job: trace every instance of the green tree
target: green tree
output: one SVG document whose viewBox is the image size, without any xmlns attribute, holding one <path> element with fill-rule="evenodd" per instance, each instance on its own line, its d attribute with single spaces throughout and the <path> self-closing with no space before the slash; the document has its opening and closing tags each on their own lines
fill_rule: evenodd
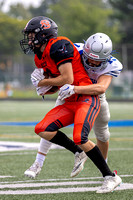
<svg viewBox="0 0 133 200">
<path fill-rule="evenodd" d="M 30 11 L 29 12 L 29 8 L 25 8 L 23 4 L 19 3 L 15 4 L 17 5 L 11 5 L 9 11 L 7 13 L 9 16 L 20 19 L 28 19 L 32 18 L 32 15 Z"/>
<path fill-rule="evenodd" d="M 34 16 L 43 16 L 47 15 L 51 12 L 50 7 L 52 5 L 54 5 L 58 2 L 60 2 L 60 0 L 43 0 L 40 2 L 40 6 L 36 7 L 38 8 L 31 6 L 30 5 L 29 10 L 33 17 Z"/>
<path fill-rule="evenodd" d="M 125 43 L 129 43 L 133 42 L 133 26 L 132 28 L 133 20 L 133 0 L 125 0 L 127 1 L 121 0 L 108 0 L 112 7 L 114 11 L 114 15 L 112 16 L 113 20 L 117 20 L 119 21 L 121 25 L 119 31 L 122 36 L 122 42 Z"/>
<path fill-rule="evenodd" d="M 0 28 L 1 26 L 0 35 L 0 54 L 10 54 L 8 55 L 17 54 L 19 52 L 20 48 L 19 44 L 19 40 L 20 40 L 22 36 L 21 34 L 21 30 L 25 27 L 26 21 L 22 21 L 14 18 L 9 17 L 5 14 L 0 13 Z"/>
<path fill-rule="evenodd" d="M 83 39 L 87 39 L 89 35 L 90 35 L 96 32 L 103 32 L 109 35 L 113 41 L 113 42 L 118 43 L 121 38 L 119 33 L 118 35 L 118 24 L 116 20 L 111 20 L 110 16 L 114 15 L 113 14 L 113 9 L 109 8 L 107 3 L 105 3 L 101 0 L 72 0 L 74 1 L 68 0 L 43 0 L 40 2 L 40 6 L 36 8 L 31 5 L 30 7 L 26 9 L 20 4 L 15 5 L 17 6 L 12 5 L 9 12 L 7 13 L 11 16 L 14 16 L 18 18 L 27 19 L 32 18 L 32 17 L 41 15 L 50 17 L 51 18 L 58 24 L 59 28 L 59 35 L 64 35 L 68 37 L 74 42 L 78 41 L 82 43 Z"/>
<path fill-rule="evenodd" d="M 59 2 L 55 4 L 50 6 L 52 12 L 48 15 L 58 24 L 59 28 L 59 35 L 64 35 L 68 37 L 74 42 L 82 42 L 84 38 L 85 40 L 89 37 L 88 36 L 96 32 L 103 32 L 107 34 L 112 38 L 113 42 L 119 42 L 121 38 L 119 34 L 118 33 L 118 27 L 117 23 L 112 23 L 110 19 L 110 17 L 113 13 L 112 9 L 107 8 L 105 2 L 104 4 L 102 0 L 82 0 L 84 1 L 78 0 L 72 0 L 74 1 L 68 0 L 60 0 Z"/>
<path fill-rule="evenodd" d="M 44 16 L 47 15 L 50 11 L 49 6 L 50 8 L 50 5 L 56 4 L 56 3 L 61 0 L 42 0 L 41 2 L 40 0 L 40 5 L 37 7 L 32 6 L 32 4 L 28 7 L 26 8 L 23 3 L 21 3 L 11 4 L 8 12 L 6 13 L 10 16 L 15 18 L 24 19 L 29 19 L 36 16 L 42 16 L 40 15 Z M 4 4 L 4 3 L 3 1 L 0 5 L 0 7 L 1 9 Z"/>
</svg>

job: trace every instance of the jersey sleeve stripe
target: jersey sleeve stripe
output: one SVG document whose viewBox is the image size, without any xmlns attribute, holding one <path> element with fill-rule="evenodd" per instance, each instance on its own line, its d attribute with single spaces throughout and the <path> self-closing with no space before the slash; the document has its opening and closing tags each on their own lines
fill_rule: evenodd
<svg viewBox="0 0 133 200">
<path fill-rule="evenodd" d="M 64 59 L 58 62 L 57 65 L 59 68 L 59 64 L 60 65 L 67 62 L 71 62 L 73 58 L 74 57 L 70 57 L 65 59 Z"/>
<path fill-rule="evenodd" d="M 118 77 L 119 74 L 108 72 L 110 73 L 106 73 L 106 75 L 115 76 L 113 77 Z"/>
</svg>

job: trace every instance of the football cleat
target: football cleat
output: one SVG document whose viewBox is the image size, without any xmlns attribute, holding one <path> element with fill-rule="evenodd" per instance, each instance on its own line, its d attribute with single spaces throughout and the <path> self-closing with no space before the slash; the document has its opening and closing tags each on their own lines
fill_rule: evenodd
<svg viewBox="0 0 133 200">
<path fill-rule="evenodd" d="M 74 167 L 71 173 L 70 177 L 75 177 L 76 176 L 83 170 L 84 166 L 85 163 L 88 158 L 84 151 L 80 153 L 78 152 L 75 153 L 75 160 Z"/>
<path fill-rule="evenodd" d="M 29 169 L 27 169 L 24 173 L 25 176 L 30 178 L 34 178 L 40 173 L 41 169 L 40 164 L 38 162 L 34 162 Z"/>
<path fill-rule="evenodd" d="M 122 180 L 119 176 L 115 174 L 115 176 L 106 176 L 105 175 L 103 185 L 95 192 L 97 193 L 106 193 L 113 192 L 116 187 L 121 184 Z"/>
</svg>

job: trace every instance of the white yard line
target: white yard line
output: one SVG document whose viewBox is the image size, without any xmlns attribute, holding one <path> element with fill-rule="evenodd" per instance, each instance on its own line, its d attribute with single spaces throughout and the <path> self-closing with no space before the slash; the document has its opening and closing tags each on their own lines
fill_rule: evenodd
<svg viewBox="0 0 133 200">
<path fill-rule="evenodd" d="M 19 181 L 7 182 L 0 182 L 0 195 L 21 195 L 40 194 L 50 194 L 65 193 L 80 192 L 95 191 L 100 187 L 78 187 L 76 186 L 81 185 L 88 185 L 88 186 L 93 184 L 94 185 L 100 184 L 104 181 L 94 181 L 97 179 L 102 179 L 102 177 L 84 177 L 82 178 L 76 178 L 70 179 L 72 178 L 66 179 L 54 179 L 34 180 Z M 119 188 L 118 186 L 115 190 L 128 190 L 128 189 L 132 190 L 133 188 L 133 184 L 129 183 L 122 183 Z M 133 177 L 133 175 L 121 175 L 121 177 Z M 51 187 L 59 187 L 62 186 L 62 188 L 48 188 Z M 34 190 L 29 190 L 29 188 L 37 188 Z M 39 189 L 39 187 L 44 187 L 43 189 Z M 69 186 L 73 186 L 75 185 L 76 187 L 69 187 Z M 19 190 L 20 187 L 23 190 Z M 9 176 L 5 176 L 6 177 L 11 177 Z M 5 177 L 3 176 L 1 176 L 0 177 Z M 64 185 L 65 187 L 65 188 L 63 187 Z M 88 180 L 90 181 L 85 181 Z M 25 191 L 24 189 L 25 187 Z M 26 189 L 27 187 L 27 191 Z"/>
<path fill-rule="evenodd" d="M 36 183 L 41 182 L 49 182 L 64 181 L 72 181 L 70 182 L 75 181 L 87 180 L 91 180 L 104 179 L 101 177 L 81 177 L 79 178 L 67 178 L 63 179 L 65 178 L 61 179 L 63 178 L 57 179 L 41 179 L 39 180 L 33 179 L 22 181 L 13 181 L 9 182 L 8 180 L 8 182 L 6 181 L 0 182 L 0 184 L 6 184 L 10 183 L 8 184 L 15 183 L 13 184 L 20 183 L 27 183 L 38 182 Z M 120 177 L 133 177 L 133 175 L 120 175 Z M 1 178 L 5 178 L 9 177 L 11 178 L 16 176 L 0 176 Z"/>
<path fill-rule="evenodd" d="M 10 176 L 0 176 L 0 178 L 11 178 L 16 176 L 12 176 L 8 175 Z"/>
<path fill-rule="evenodd" d="M 54 182 L 44 183 L 31 183 L 15 184 L 5 184 L 1 185 L 3 184 L 0 185 L 0 189 L 9 188 L 28 188 L 33 187 L 31 188 L 35 187 L 37 188 L 38 187 L 46 187 L 57 186 L 61 186 L 76 185 L 84 185 L 89 184 L 87 185 L 94 184 L 100 184 L 103 182 L 101 181 L 75 181 L 71 182 L 56 182 L 52 183 Z"/>
<path fill-rule="evenodd" d="M 45 179 L 37 180 L 33 179 L 22 181 L 13 181 L 11 182 L 7 181 L 9 182 L 6 181 L 0 182 L 0 184 L 7 184 L 10 183 L 8 184 L 15 183 L 13 184 L 20 183 L 27 183 L 38 182 L 36 183 L 41 182 L 50 182 L 65 181 L 72 181 L 70 182 L 74 181 L 89 180 L 104 179 L 101 177 L 84 177 L 86 178 L 82 177 L 84 178 L 71 178 L 61 179 L 63 178 L 57 179 Z"/>
<path fill-rule="evenodd" d="M 18 151 L 23 150 L 37 150 L 38 148 L 40 143 L 34 143 L 18 142 L 2 141 L 0 141 L 0 152 Z M 110 148 L 109 151 L 133 151 L 133 148 Z M 64 148 L 58 145 L 52 144 L 51 149 L 64 149 Z M 4 153 L 2 154 L 1 152 L 0 155 L 4 155 Z M 8 154 L 11 155 L 11 153 Z M 13 155 L 15 155 L 14 152 Z M 18 155 L 18 153 L 15 154 Z M 20 154 L 22 154 L 21 152 Z M 26 155 L 26 152 L 25 153 Z"/>
<path fill-rule="evenodd" d="M 37 150 L 40 144 L 41 143 L 34 143 L 20 142 L 16 142 L 4 141 L 0 141 L 0 152 L 13 151 L 28 150 Z M 58 145 L 54 144 L 52 144 L 51 149 L 64 149 L 64 148 Z"/>
<path fill-rule="evenodd" d="M 81 192 L 94 191 L 95 191 L 100 187 L 78 187 L 74 188 L 61 188 L 49 189 L 51 188 L 36 190 L 16 190 L 0 191 L 0 195 L 20 195 L 35 194 L 50 194 L 65 193 Z M 116 188 L 115 190 L 122 190 L 133 189 L 133 184 L 132 184 L 125 183 L 121 184 L 121 186 Z"/>
</svg>

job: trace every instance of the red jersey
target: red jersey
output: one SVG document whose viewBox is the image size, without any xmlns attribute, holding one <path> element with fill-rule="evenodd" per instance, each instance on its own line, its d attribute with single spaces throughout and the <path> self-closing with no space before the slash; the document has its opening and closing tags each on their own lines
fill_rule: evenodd
<svg viewBox="0 0 133 200">
<path fill-rule="evenodd" d="M 60 75 L 59 69 L 60 65 L 69 62 L 73 63 L 72 64 L 73 73 L 74 77 L 74 83 L 73 81 L 72 85 L 88 85 L 92 84 L 92 83 L 85 70 L 83 64 L 82 64 L 80 55 L 77 49 L 74 45 L 68 38 L 60 36 L 60 37 L 50 39 L 45 49 L 42 54 L 41 58 L 39 58 L 36 54 L 35 57 L 35 63 L 38 68 L 43 68 L 45 72 L 46 72 L 52 77 L 56 77 Z M 72 96 L 77 96 L 76 94 Z M 67 98 L 70 99 L 71 99 L 71 97 Z"/>
</svg>

